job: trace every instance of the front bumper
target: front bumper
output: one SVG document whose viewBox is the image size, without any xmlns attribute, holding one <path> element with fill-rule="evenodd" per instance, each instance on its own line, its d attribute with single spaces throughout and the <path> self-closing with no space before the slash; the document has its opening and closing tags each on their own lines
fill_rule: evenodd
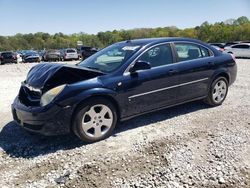
<svg viewBox="0 0 250 188">
<path fill-rule="evenodd" d="M 56 104 L 52 104 L 47 107 L 28 107 L 21 103 L 17 96 L 11 107 L 12 108 L 12 112 L 13 118 L 20 126 L 29 131 L 37 133 L 48 136 L 55 135 L 60 135 L 69 133 L 70 131 L 71 118 L 73 111 L 71 107 L 62 107 Z"/>
<path fill-rule="evenodd" d="M 35 57 L 33 58 L 28 58 L 24 59 L 24 62 L 40 62 L 40 58 L 39 57 Z"/>
<path fill-rule="evenodd" d="M 65 56 L 64 58 L 65 60 L 78 59 L 78 55 L 74 56 Z"/>
</svg>

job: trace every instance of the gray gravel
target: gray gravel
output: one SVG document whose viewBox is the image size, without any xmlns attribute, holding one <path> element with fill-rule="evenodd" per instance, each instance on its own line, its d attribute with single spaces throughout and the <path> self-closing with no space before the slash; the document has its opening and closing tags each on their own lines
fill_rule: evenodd
<svg viewBox="0 0 250 188">
<path fill-rule="evenodd" d="M 31 135 L 23 130 L 11 120 L 10 105 L 18 91 L 20 84 L 25 78 L 27 72 L 34 64 L 4 65 L 0 67 L 0 150 L 0 187 L 110 187 L 198 187 L 226 187 L 239 188 L 250 187 L 250 82 L 250 60 L 237 60 L 238 66 L 238 75 L 237 80 L 230 88 L 227 99 L 222 106 L 211 108 L 199 101 L 171 108 L 142 116 L 120 124 L 116 129 L 114 135 L 103 141 L 92 144 L 85 144 L 72 135 L 49 137 Z"/>
</svg>

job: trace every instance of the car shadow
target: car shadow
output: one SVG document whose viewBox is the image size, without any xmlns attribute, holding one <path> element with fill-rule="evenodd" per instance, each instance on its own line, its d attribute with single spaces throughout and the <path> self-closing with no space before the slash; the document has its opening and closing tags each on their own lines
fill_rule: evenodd
<svg viewBox="0 0 250 188">
<path fill-rule="evenodd" d="M 86 145 L 82 141 L 72 134 L 59 136 L 48 137 L 29 133 L 20 127 L 18 124 L 13 121 L 11 121 L 3 127 L 0 133 L 0 149 L 4 150 L 10 157 L 17 158 L 32 158 L 36 157 L 40 155 L 44 155 L 55 152 L 59 150 L 68 150 Z M 140 116 L 127 121 L 119 123 L 117 127 L 114 132 L 113 137 L 118 136 L 120 132 L 122 132 L 139 127 L 150 125 L 150 124 L 168 119 L 195 111 L 205 109 L 210 107 L 199 100 L 195 102 L 189 103 L 159 111 Z"/>
</svg>

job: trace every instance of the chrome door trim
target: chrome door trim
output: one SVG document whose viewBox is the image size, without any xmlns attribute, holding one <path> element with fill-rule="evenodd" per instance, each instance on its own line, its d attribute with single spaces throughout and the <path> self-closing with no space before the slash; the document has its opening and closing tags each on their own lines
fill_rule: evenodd
<svg viewBox="0 0 250 188">
<path fill-rule="evenodd" d="M 190 82 L 186 82 L 181 84 L 171 86 L 159 89 L 146 92 L 130 96 L 131 97 L 127 97 L 130 99 L 146 95 L 162 91 L 178 87 L 181 87 L 182 86 L 191 84 L 207 80 L 210 78 L 206 77 L 208 78 L 198 79 L 200 80 L 195 80 Z"/>
</svg>

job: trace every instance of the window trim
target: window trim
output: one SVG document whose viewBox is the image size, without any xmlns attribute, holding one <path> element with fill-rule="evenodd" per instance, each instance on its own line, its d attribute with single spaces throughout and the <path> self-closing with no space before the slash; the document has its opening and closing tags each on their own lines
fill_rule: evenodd
<svg viewBox="0 0 250 188">
<path fill-rule="evenodd" d="M 189 41 L 171 41 L 169 42 L 162 42 L 154 45 L 148 48 L 147 48 L 141 52 L 141 54 L 132 61 L 127 67 L 123 73 L 123 75 L 125 75 L 129 74 L 129 70 L 131 67 L 146 51 L 159 45 L 169 44 L 170 48 L 171 48 L 173 63 L 165 65 L 163 65 L 151 68 L 150 70 L 155 69 L 161 67 L 165 67 L 174 64 L 178 63 L 182 63 L 191 61 L 200 59 L 204 59 L 208 58 L 215 57 L 214 52 L 212 50 L 205 46 L 201 44 Z M 197 45 L 199 47 L 201 46 L 208 50 L 210 56 L 206 57 L 204 57 L 196 59 L 181 61 L 179 61 L 178 55 L 175 47 L 175 43 L 187 43 Z M 146 70 L 141 70 L 144 71 L 148 71 Z M 143 49 L 143 46 L 142 47 Z"/>
</svg>

